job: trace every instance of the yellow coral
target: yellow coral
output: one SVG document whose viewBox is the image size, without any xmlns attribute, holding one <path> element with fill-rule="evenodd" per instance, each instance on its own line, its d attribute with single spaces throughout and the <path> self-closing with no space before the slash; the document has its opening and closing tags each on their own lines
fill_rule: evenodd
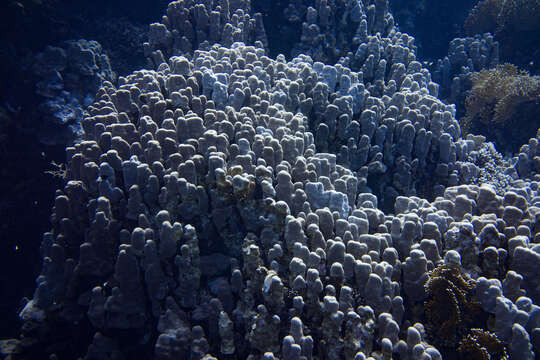
<svg viewBox="0 0 540 360">
<path fill-rule="evenodd" d="M 509 359 L 505 346 L 498 338 L 496 335 L 488 331 L 481 329 L 471 329 L 470 333 L 461 341 L 458 349 L 461 359 L 482 360 L 505 360 Z"/>
<path fill-rule="evenodd" d="M 460 266 L 442 265 L 431 271 L 425 287 L 429 297 L 425 304 L 427 328 L 432 338 L 433 343 L 439 346 L 444 358 L 457 358 L 467 360 L 509 360 L 506 348 L 496 335 L 484 329 L 477 327 L 485 325 L 485 314 L 481 309 L 479 303 L 474 300 L 474 289 L 476 285 L 475 281 L 463 273 Z M 456 350 L 459 355 L 456 357 Z"/>
<path fill-rule="evenodd" d="M 514 65 L 508 64 L 503 64 L 494 69 L 480 71 L 471 75 L 472 85 L 472 90 L 466 100 L 466 115 L 462 122 L 464 132 L 468 132 L 472 126 L 474 120 L 486 125 L 504 126 L 507 121 L 513 118 L 520 105 L 529 102 L 540 101 L 540 77 L 536 76 L 529 76 L 529 74 L 523 71 L 519 71 Z"/>
</svg>

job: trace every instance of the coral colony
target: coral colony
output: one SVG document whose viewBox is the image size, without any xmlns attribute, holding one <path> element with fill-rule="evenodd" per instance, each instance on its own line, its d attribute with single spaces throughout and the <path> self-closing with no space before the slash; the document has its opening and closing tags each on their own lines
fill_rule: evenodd
<svg viewBox="0 0 540 360">
<path fill-rule="evenodd" d="M 34 296 L 20 313 L 28 349 L 39 331 L 61 325 L 68 329 L 83 328 L 81 358 L 87 360 L 141 358 L 152 359 L 332 359 L 534 359 L 540 348 L 540 177 L 540 133 L 521 147 L 516 165 L 503 160 L 483 136 L 463 135 L 454 107 L 437 98 L 457 99 L 462 71 L 479 71 L 498 62 L 498 43 L 487 35 L 453 40 L 448 57 L 435 64 L 434 75 L 416 59 L 414 38 L 397 30 L 386 0 L 321 0 L 310 6 L 295 0 L 286 14 L 303 19 L 301 35 L 290 61 L 282 55 L 270 59 L 262 15 L 253 12 L 249 0 L 181 0 L 170 3 L 161 23 L 152 24 L 144 48 L 151 70 L 139 70 L 113 83 L 105 79 L 81 122 L 82 140 L 67 148 L 66 186 L 57 191 L 52 216 L 52 229 L 42 237 L 43 266 Z"/>
</svg>

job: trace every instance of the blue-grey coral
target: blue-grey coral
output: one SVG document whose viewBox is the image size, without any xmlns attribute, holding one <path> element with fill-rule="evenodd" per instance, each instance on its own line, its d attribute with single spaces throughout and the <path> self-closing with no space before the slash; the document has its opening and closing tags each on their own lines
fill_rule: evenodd
<svg viewBox="0 0 540 360">
<path fill-rule="evenodd" d="M 449 44 L 448 55 L 443 58 L 436 61 L 432 67 L 433 78 L 440 86 L 440 97 L 446 101 L 461 106 L 463 109 L 465 91 L 470 89 L 470 81 L 469 77 L 472 73 L 487 69 L 492 68 L 500 64 L 499 59 L 499 46 L 498 42 L 494 40 L 491 33 L 473 36 L 475 37 L 457 38 L 453 39 Z"/>
<path fill-rule="evenodd" d="M 81 123 L 84 116 L 84 109 L 94 101 L 96 93 L 105 81 L 114 81 L 117 77 L 112 70 L 107 56 L 98 42 L 81 39 L 67 41 L 57 46 L 48 46 L 44 51 L 37 54 L 29 65 L 35 78 L 35 93 L 39 96 L 40 102 L 38 106 L 39 118 L 39 124 L 30 124 L 29 128 L 36 128 L 40 141 L 46 144 L 70 144 L 82 135 Z"/>
<path fill-rule="evenodd" d="M 180 35 L 171 31 L 173 14 L 221 14 L 216 7 L 244 3 L 232 1 L 193 3 L 180 1 L 172 2 L 163 25 L 154 24 L 148 46 L 155 70 L 141 70 L 118 79 L 118 83 L 104 82 L 82 123 L 83 139 L 68 149 L 66 185 L 57 192 L 52 217 L 52 230 L 43 236 L 43 267 L 34 296 L 20 314 L 27 321 L 46 322 L 53 310 L 70 323 L 88 319 L 94 335 L 84 359 L 93 359 L 124 351 L 121 333 L 160 359 L 226 357 L 240 359 L 362 359 L 367 358 L 442 359 L 441 351 L 433 346 L 419 310 L 428 295 L 425 290 L 429 272 L 442 264 L 461 267 L 470 277 L 479 279 L 472 292 L 484 311 L 495 315 L 495 332 L 509 347 L 510 353 L 530 355 L 538 342 L 538 261 L 537 235 L 538 188 L 532 147 L 523 147 L 517 166 L 520 177 L 510 173 L 504 192 L 497 193 L 490 184 L 475 185 L 480 168 L 469 160 L 483 148 L 482 138 L 463 138 L 452 107 L 441 102 L 430 72 L 416 61 L 412 37 L 397 32 L 387 11 L 387 1 L 352 1 L 351 15 L 359 20 L 358 51 L 348 60 L 331 66 L 303 54 L 291 60 L 266 56 L 263 42 L 211 44 L 195 51 L 201 43 L 190 41 L 192 52 L 171 44 Z M 322 0 L 317 14 L 308 9 L 308 17 L 326 27 Z"/>
</svg>

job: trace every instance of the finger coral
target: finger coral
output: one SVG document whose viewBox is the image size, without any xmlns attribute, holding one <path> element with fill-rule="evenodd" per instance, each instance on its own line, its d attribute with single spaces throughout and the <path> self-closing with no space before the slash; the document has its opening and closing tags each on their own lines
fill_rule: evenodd
<svg viewBox="0 0 540 360">
<path fill-rule="evenodd" d="M 535 264 L 540 246 L 530 245 L 540 197 L 540 184 L 524 179 L 500 196 L 488 185 L 470 184 L 480 169 L 467 159 L 480 156 L 482 137 L 463 139 L 453 106 L 441 102 L 429 71 L 416 58 L 413 38 L 396 30 L 388 11 L 388 0 L 342 2 L 355 22 L 358 47 L 348 60 L 331 66 L 302 53 L 289 61 L 282 54 L 273 60 L 249 30 L 249 18 L 241 27 L 239 15 L 249 13 L 249 1 L 173 1 L 162 24 L 153 24 L 146 48 L 154 70 L 141 70 L 119 78 L 117 83 L 104 82 L 82 122 L 83 139 L 67 149 L 66 184 L 57 191 L 51 218 L 51 231 L 44 235 L 42 245 L 43 265 L 33 297 L 19 314 L 24 322 L 45 330 L 54 311 L 68 334 L 73 326 L 81 329 L 80 349 L 72 351 L 59 344 L 21 342 L 20 351 L 35 351 L 61 359 L 244 359 L 325 360 L 389 358 L 438 360 L 454 351 L 463 337 L 486 322 L 487 313 L 496 314 L 495 331 L 514 353 L 532 348 L 537 321 L 536 265 L 520 265 L 527 260 Z M 331 1 L 321 1 L 305 15 L 310 24 L 304 35 L 333 32 Z M 214 18 L 237 35 L 218 39 L 207 21 Z M 500 288 L 501 279 L 472 280 L 484 276 L 503 277 L 507 259 L 514 272 Z M 302 42 L 312 48 L 320 38 L 319 34 Z M 25 328 L 22 338 L 40 338 Z M 531 140 L 530 156 L 536 148 Z"/>
<path fill-rule="evenodd" d="M 498 17 L 502 7 L 504 0 L 483 0 L 478 3 L 471 11 L 464 23 L 464 27 L 467 32 L 471 34 L 474 34 L 493 31 L 497 28 L 499 21 Z"/>
</svg>

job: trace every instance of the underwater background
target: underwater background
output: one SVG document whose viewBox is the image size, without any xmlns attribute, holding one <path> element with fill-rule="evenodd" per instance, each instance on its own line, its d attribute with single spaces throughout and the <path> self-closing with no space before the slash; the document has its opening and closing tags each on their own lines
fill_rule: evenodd
<svg viewBox="0 0 540 360">
<path fill-rule="evenodd" d="M 0 354 L 6 359 L 534 359 L 540 347 L 540 2 L 529 0 L 438 1 L 394 0 L 239 0 L 115 1 L 5 0 L 0 11 L 0 66 L 1 247 Z"/>
</svg>

